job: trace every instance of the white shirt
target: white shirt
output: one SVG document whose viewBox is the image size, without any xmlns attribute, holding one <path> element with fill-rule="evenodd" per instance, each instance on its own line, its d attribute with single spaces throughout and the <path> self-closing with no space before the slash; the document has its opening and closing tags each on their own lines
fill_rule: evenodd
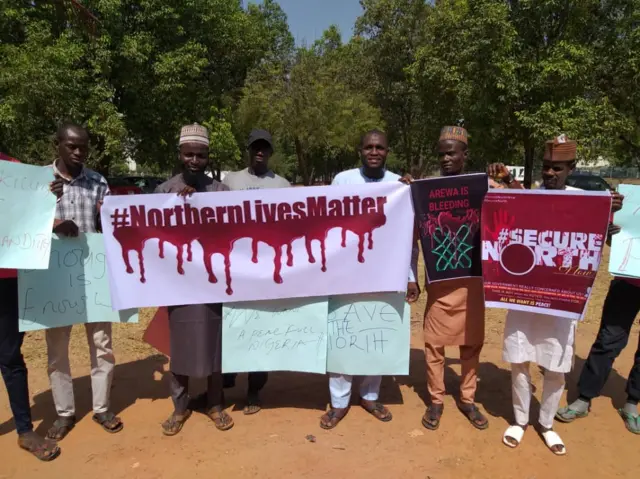
<svg viewBox="0 0 640 479">
<path fill-rule="evenodd" d="M 503 360 L 510 363 L 534 362 L 546 369 L 553 372 L 566 373 L 572 369 L 574 356 L 575 333 L 578 321 L 552 315 L 521 311 L 509 310 L 505 324 L 503 348 Z M 566 186 L 566 191 L 579 191 L 579 188 Z M 546 189 L 542 185 L 539 189 Z"/>
</svg>

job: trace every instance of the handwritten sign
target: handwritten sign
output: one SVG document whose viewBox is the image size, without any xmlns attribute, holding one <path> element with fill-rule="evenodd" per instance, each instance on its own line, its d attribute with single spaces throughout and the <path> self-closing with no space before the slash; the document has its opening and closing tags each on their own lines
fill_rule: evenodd
<svg viewBox="0 0 640 479">
<path fill-rule="evenodd" d="M 51 238 L 57 198 L 49 191 L 49 183 L 54 180 L 52 169 L 4 161 L 0 161 L 0 268 L 9 268 L 44 269 L 48 267 L 51 248 Z"/>
<path fill-rule="evenodd" d="M 60 239 L 54 234 L 51 243 L 51 255 L 47 270 L 20 270 L 18 274 L 19 296 L 19 331 L 29 331 L 92 322 L 115 322 L 138 323 L 138 312 L 134 309 L 113 312 L 111 304 L 104 243 L 101 234 L 82 234 L 77 238 Z"/>
<path fill-rule="evenodd" d="M 640 278 L 640 186 L 621 184 L 618 189 L 619 193 L 624 195 L 623 208 L 615 214 L 613 223 L 621 227 L 621 231 L 612 237 L 612 245 L 610 255 L 609 271 L 612 275 Z"/>
<path fill-rule="evenodd" d="M 223 307 L 222 372 L 275 371 L 293 371 L 319 373 L 326 373 L 327 351 L 327 314 L 328 306 L 326 297 L 318 298 L 302 298 L 229 304 Z"/>
<path fill-rule="evenodd" d="M 409 370 L 410 334 L 410 308 L 405 302 L 405 295 L 401 293 L 376 293 L 364 295 L 348 295 L 334 296 L 329 299 L 327 371 L 337 373 L 353 375 L 407 375 Z"/>
</svg>

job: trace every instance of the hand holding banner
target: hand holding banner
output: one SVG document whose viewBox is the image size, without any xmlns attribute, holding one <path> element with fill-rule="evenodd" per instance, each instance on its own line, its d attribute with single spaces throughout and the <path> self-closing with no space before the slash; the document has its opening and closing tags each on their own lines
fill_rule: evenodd
<svg viewBox="0 0 640 479">
<path fill-rule="evenodd" d="M 0 161 L 0 268 L 23 269 L 44 269 L 48 267 L 51 248 L 51 238 L 57 198 L 49 191 L 49 183 L 54 180 L 52 170 L 48 168 L 4 161 Z"/>
<path fill-rule="evenodd" d="M 410 260 L 413 219 L 409 189 L 403 184 L 395 183 L 199 193 L 187 199 L 171 194 L 109 196 L 102 207 L 101 215 L 111 279 L 113 304 L 116 309 L 184 304 L 221 303 L 381 291 L 405 291 Z"/>
<path fill-rule="evenodd" d="M 494 190 L 487 194 L 482 211 L 482 256 L 486 306 L 547 314 L 574 319 L 581 318 L 599 267 L 611 206 L 611 195 L 607 192 L 526 190 Z"/>
<path fill-rule="evenodd" d="M 111 306 L 107 273 L 107 264 L 101 234 L 80 234 L 79 238 L 68 238 L 60 239 L 54 234 L 52 242 L 52 250 L 48 270 L 20 270 L 18 274 L 19 296 L 19 331 L 30 331 L 84 323 L 105 322 L 119 322 L 136 323 L 138 319 L 138 310 L 113 311 Z"/>
<path fill-rule="evenodd" d="M 480 277 L 482 273 L 480 257 L 480 212 L 484 197 L 488 190 L 488 178 L 486 174 L 472 174 L 433 178 L 415 181 L 411 185 L 411 190 L 426 268 L 428 283 L 467 277 Z"/>
<path fill-rule="evenodd" d="M 636 278 L 640 278 L 640 185 L 619 185 L 618 190 L 620 194 L 624 195 L 623 209 L 615 214 L 613 223 L 621 227 L 621 231 L 612 238 L 609 268 L 609 272 L 614 275 Z"/>
</svg>

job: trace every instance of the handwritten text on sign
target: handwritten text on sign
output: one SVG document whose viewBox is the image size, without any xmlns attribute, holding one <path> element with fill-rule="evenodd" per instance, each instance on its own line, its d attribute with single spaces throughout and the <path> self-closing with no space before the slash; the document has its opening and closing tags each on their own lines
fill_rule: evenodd
<svg viewBox="0 0 640 479">
<path fill-rule="evenodd" d="M 48 270 L 19 270 L 19 323 L 20 331 L 30 331 L 90 322 L 137 322 L 138 317 L 137 310 L 113 311 L 111 306 L 106 262 L 102 234 L 82 234 L 76 239 L 59 239 L 54 235 L 52 241 L 52 250 Z"/>
<path fill-rule="evenodd" d="M 609 267 L 609 272 L 617 276 L 623 276 L 636 278 L 640 278 L 640 186 L 636 185 L 619 185 L 619 192 L 624 196 L 623 209 L 616 213 L 614 217 L 614 224 L 621 226 L 621 231 L 617 234 L 613 236 Z"/>
<path fill-rule="evenodd" d="M 0 268 L 13 268 L 44 269 L 48 267 L 51 244 L 51 233 L 55 214 L 56 198 L 49 190 L 49 183 L 54 179 L 52 169 L 42 167 L 4 161 L 0 161 Z"/>
<path fill-rule="evenodd" d="M 409 370 L 410 332 L 410 308 L 406 305 L 404 293 L 377 293 L 364 295 L 346 295 L 329 297 L 327 371 L 337 373 L 353 375 L 407 375 Z"/>
<path fill-rule="evenodd" d="M 320 373 L 326 372 L 327 339 L 327 298 L 307 298 L 227 304 L 223 310 L 223 339 L 222 368 L 223 372 L 269 371 L 281 370 Z"/>
</svg>

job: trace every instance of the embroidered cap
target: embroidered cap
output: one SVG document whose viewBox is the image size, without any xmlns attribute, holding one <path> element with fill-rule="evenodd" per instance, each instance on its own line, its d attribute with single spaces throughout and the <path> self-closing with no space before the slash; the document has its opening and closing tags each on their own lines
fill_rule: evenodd
<svg viewBox="0 0 640 479">
<path fill-rule="evenodd" d="M 188 125 L 182 127 L 179 141 L 179 145 L 186 143 L 198 143 L 203 144 L 209 146 L 209 139 L 208 130 L 204 127 L 196 123 Z"/>
<path fill-rule="evenodd" d="M 467 130 L 461 127 L 457 126 L 445 126 L 441 131 L 439 141 L 450 140 L 456 140 L 461 142 L 468 145 L 468 135 Z"/>
<path fill-rule="evenodd" d="M 556 162 L 566 162 L 576 160 L 577 145 L 576 141 L 569 140 L 565 134 L 563 134 L 551 140 L 546 142 L 545 145 L 544 160 Z"/>
</svg>

